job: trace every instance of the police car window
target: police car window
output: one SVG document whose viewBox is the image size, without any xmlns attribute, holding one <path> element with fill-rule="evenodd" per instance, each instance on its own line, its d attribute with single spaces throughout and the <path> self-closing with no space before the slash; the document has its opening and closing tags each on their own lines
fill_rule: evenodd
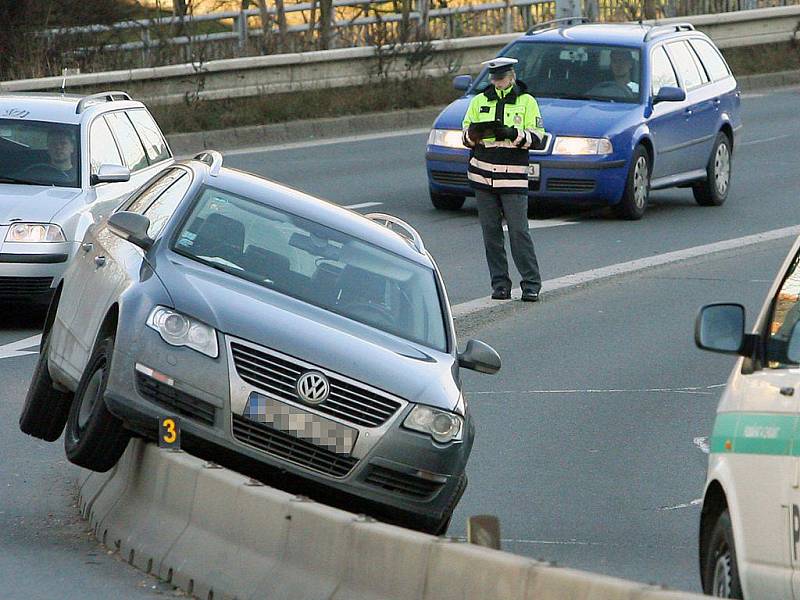
<svg viewBox="0 0 800 600">
<path fill-rule="evenodd" d="M 153 164 L 167 159 L 171 156 L 165 141 L 157 124 L 145 109 L 135 109 L 127 112 L 145 148 L 150 164 Z"/>
<path fill-rule="evenodd" d="M 662 87 L 678 87 L 678 83 L 676 74 L 667 54 L 663 47 L 658 47 L 653 52 L 651 69 L 652 93 L 654 96 L 658 94 Z"/>
<path fill-rule="evenodd" d="M 708 41 L 699 39 L 693 39 L 689 42 L 699 56 L 713 82 L 730 77 L 730 72 L 724 60 L 716 49 Z"/>
<path fill-rule="evenodd" d="M 701 74 L 701 69 L 699 69 L 694 55 L 685 42 L 681 41 L 668 44 L 668 49 L 676 67 L 682 78 L 684 88 L 687 90 L 695 89 L 704 83 L 705 73 Z"/>
<path fill-rule="evenodd" d="M 91 126 L 89 143 L 90 149 L 91 174 L 96 174 L 100 166 L 104 164 L 123 165 L 122 159 L 113 136 L 105 120 L 101 117 L 95 120 Z"/>
<path fill-rule="evenodd" d="M 154 239 L 160 234 L 170 217 L 172 216 L 191 185 L 192 180 L 187 172 L 177 176 L 165 191 L 158 196 L 145 210 L 143 214 L 150 220 L 150 226 L 147 233 L 150 238 Z"/>
<path fill-rule="evenodd" d="M 187 173 L 182 169 L 173 168 L 160 175 L 156 180 L 151 183 L 127 204 L 122 210 L 143 214 L 150 206 L 157 197 L 175 182 Z"/>
<path fill-rule="evenodd" d="M 110 127 L 116 138 L 126 163 L 132 173 L 147 167 L 149 164 L 146 153 L 141 141 L 132 124 L 124 112 L 115 112 L 105 116 Z"/>
<path fill-rule="evenodd" d="M 767 367 L 772 368 L 782 368 L 797 364 L 798 360 L 790 360 L 788 352 L 790 344 L 793 338 L 800 338 L 800 254 L 797 255 L 791 265 L 783 282 L 773 302 L 772 313 L 767 334 Z M 800 339 L 795 339 L 796 344 Z"/>
</svg>

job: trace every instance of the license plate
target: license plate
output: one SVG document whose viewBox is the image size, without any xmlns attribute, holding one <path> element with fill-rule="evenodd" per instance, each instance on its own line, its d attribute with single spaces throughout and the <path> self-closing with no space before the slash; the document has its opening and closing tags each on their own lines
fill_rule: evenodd
<svg viewBox="0 0 800 600">
<path fill-rule="evenodd" d="M 358 434 L 356 429 L 348 427 L 331 420 L 257 393 L 253 391 L 249 397 L 243 415 L 244 417 L 295 437 L 309 442 L 338 454 L 350 455 Z"/>
<path fill-rule="evenodd" d="M 528 167 L 528 178 L 531 180 L 538 180 L 540 176 L 540 165 L 537 163 L 530 163 Z"/>
</svg>

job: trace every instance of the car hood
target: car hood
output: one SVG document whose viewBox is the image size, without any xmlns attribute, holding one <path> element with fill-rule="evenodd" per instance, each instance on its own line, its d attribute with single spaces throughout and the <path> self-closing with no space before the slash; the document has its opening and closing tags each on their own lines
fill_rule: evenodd
<svg viewBox="0 0 800 600">
<path fill-rule="evenodd" d="M 636 104 L 548 98 L 541 97 L 536 99 L 539 105 L 546 131 L 556 135 L 606 136 L 612 135 L 625 127 L 627 121 L 637 114 L 641 117 L 641 107 Z M 442 129 L 461 129 L 464 117 L 472 97 L 463 97 L 454 101 L 441 112 L 435 122 L 434 127 Z"/>
<path fill-rule="evenodd" d="M 219 331 L 286 354 L 380 389 L 409 401 L 453 410 L 460 394 L 455 358 L 451 355 L 411 343 L 277 292 L 259 286 L 187 259 L 171 256 L 158 262 L 156 270 L 174 301 L 175 309 L 215 327 Z"/>
<path fill-rule="evenodd" d="M 81 193 L 81 189 L 46 186 L 36 186 L 9 184 L 0 184 L 0 224 L 8 224 L 13 220 L 18 220 L 26 222 L 48 222 L 68 203 Z"/>
</svg>

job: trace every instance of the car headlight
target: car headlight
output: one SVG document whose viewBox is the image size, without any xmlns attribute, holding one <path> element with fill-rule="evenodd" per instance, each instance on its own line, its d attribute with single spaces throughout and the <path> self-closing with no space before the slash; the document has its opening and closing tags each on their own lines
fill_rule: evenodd
<svg viewBox="0 0 800 600">
<path fill-rule="evenodd" d="M 216 331 L 211 327 L 171 309 L 160 306 L 156 306 L 151 312 L 147 320 L 147 325 L 158 332 L 165 342 L 174 346 L 183 346 L 193 349 L 215 359 L 218 355 L 218 348 Z"/>
<path fill-rule="evenodd" d="M 428 145 L 433 145 L 460 149 L 465 148 L 462 138 L 462 130 L 432 129 L 429 135 L 428 141 Z"/>
<path fill-rule="evenodd" d="M 605 155 L 613 153 L 613 147 L 609 139 L 601 138 L 573 137 L 564 137 L 558 136 L 555 141 L 552 154 L 557 155 Z"/>
<path fill-rule="evenodd" d="M 62 229 L 57 225 L 51 224 L 29 223 L 14 223 L 8 229 L 5 240 L 6 242 L 23 243 L 36 243 L 65 242 L 66 240 Z"/>
<path fill-rule="evenodd" d="M 437 442 L 444 443 L 462 439 L 463 431 L 463 418 L 453 413 L 421 405 L 416 405 L 404 422 L 404 426 L 413 430 L 428 434 Z"/>
</svg>

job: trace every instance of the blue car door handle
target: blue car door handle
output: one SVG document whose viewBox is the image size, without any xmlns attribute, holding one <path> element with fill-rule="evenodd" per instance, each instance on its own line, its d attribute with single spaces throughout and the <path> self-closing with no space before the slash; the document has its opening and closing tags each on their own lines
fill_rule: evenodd
<svg viewBox="0 0 800 600">
<path fill-rule="evenodd" d="M 694 111 L 693 110 L 692 108 L 686 108 L 685 111 L 684 111 L 687 117 L 692 115 Z"/>
</svg>

